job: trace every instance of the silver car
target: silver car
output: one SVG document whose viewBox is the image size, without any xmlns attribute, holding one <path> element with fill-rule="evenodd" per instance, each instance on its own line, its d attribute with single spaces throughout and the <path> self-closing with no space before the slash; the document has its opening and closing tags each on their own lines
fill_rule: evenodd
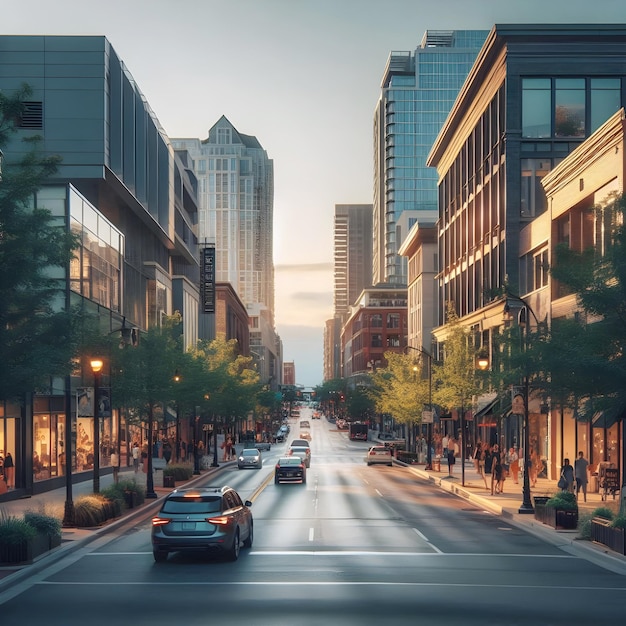
<svg viewBox="0 0 626 626">
<path fill-rule="evenodd" d="M 262 456 L 260 450 L 253 448 L 248 449 L 243 449 L 238 457 L 238 469 L 252 468 L 256 468 L 258 469 L 262 468 Z"/>
<path fill-rule="evenodd" d="M 152 530 L 151 537 L 154 561 L 162 562 L 167 559 L 169 552 L 185 551 L 222 552 L 231 562 L 238 559 L 241 545 L 247 548 L 252 547 L 253 535 L 253 518 L 249 507 L 253 504 L 249 501 L 243 502 L 235 490 L 227 486 L 217 487 L 191 488 L 173 490 L 164 500 L 158 513 L 152 520 Z"/>
</svg>

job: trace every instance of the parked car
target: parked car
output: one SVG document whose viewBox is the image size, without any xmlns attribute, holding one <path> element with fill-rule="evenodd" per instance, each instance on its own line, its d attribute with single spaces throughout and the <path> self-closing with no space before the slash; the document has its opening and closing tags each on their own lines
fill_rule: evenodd
<svg viewBox="0 0 626 626">
<path fill-rule="evenodd" d="M 311 452 L 309 446 L 296 446 L 292 445 L 287 452 L 287 456 L 294 456 L 300 458 L 306 466 L 307 468 L 310 467 L 311 459 Z"/>
<path fill-rule="evenodd" d="M 299 456 L 290 456 L 279 458 L 275 467 L 275 485 L 284 482 L 291 482 L 306 483 L 306 465 Z"/>
<path fill-rule="evenodd" d="M 279 430 L 274 436 L 275 442 L 283 442 L 285 437 L 285 435 L 286 433 L 281 430 Z"/>
<path fill-rule="evenodd" d="M 235 490 L 227 486 L 176 489 L 165 498 L 157 515 L 153 517 L 151 537 L 154 561 L 162 562 L 167 559 L 169 552 L 186 551 L 220 552 L 225 554 L 228 559 L 234 561 L 238 559 L 241 545 L 247 548 L 251 547 L 253 539 L 253 518 L 249 507 L 253 504 L 249 501 L 242 502 L 241 498 Z"/>
<path fill-rule="evenodd" d="M 242 450 L 238 457 L 238 469 L 251 468 L 255 468 L 259 469 L 262 468 L 262 458 L 261 451 L 256 448 L 247 448 Z"/>
<path fill-rule="evenodd" d="M 389 447 L 381 446 L 373 446 L 369 448 L 366 457 L 367 466 L 371 466 L 373 464 L 385 464 L 392 467 L 392 460 L 393 458 L 391 450 Z"/>
<path fill-rule="evenodd" d="M 254 443 L 254 447 L 258 450 L 268 450 L 268 452 L 271 448 L 271 442 L 267 440 L 263 441 Z"/>
</svg>

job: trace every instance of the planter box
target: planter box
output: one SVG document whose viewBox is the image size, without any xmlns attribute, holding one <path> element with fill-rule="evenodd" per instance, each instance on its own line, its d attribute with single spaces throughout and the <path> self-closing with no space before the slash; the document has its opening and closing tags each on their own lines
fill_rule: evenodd
<svg viewBox="0 0 626 626">
<path fill-rule="evenodd" d="M 124 498 L 126 506 L 129 510 L 137 506 L 137 493 L 134 491 L 124 491 Z"/>
<path fill-rule="evenodd" d="M 601 544 L 622 555 L 626 555 L 626 534 L 624 529 L 611 527 L 610 521 L 603 518 L 593 518 L 591 521 L 591 540 Z"/>
<path fill-rule="evenodd" d="M 174 488 L 175 486 L 175 480 L 174 476 L 167 475 L 163 475 L 163 487 L 166 488 Z"/>
<path fill-rule="evenodd" d="M 50 550 L 50 538 L 46 535 L 37 535 L 33 538 L 14 545 L 0 544 L 0 563 L 30 563 L 37 557 Z"/>
<path fill-rule="evenodd" d="M 535 519 L 556 529 L 569 530 L 576 530 L 578 523 L 578 510 L 564 510 L 545 505 L 545 503 L 537 502 L 537 498 L 535 498 Z"/>
</svg>

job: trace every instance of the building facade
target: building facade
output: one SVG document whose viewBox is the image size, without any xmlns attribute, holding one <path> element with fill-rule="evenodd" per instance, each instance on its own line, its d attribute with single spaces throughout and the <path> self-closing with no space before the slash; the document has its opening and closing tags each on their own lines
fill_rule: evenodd
<svg viewBox="0 0 626 626">
<path fill-rule="evenodd" d="M 445 341 L 445 303 L 452 302 L 463 324 L 472 330 L 486 349 L 492 351 L 493 337 L 504 326 L 503 309 L 509 293 L 523 300 L 539 321 L 550 324 L 553 313 L 549 285 L 550 240 L 547 231 L 526 241 L 525 228 L 549 210 L 542 180 L 624 105 L 626 90 L 625 50 L 621 43 L 626 35 L 625 25 L 575 25 L 496 25 L 491 31 L 428 157 L 428 165 L 437 168 L 439 183 L 439 326 L 434 330 L 438 343 Z M 561 459 L 554 459 L 549 437 L 551 417 L 542 398 L 529 397 L 530 442 L 552 472 Z M 488 439 L 498 438 L 505 446 L 521 443 L 521 421 L 514 415 L 505 423 L 507 441 L 501 440 L 505 433 L 492 430 Z M 503 406 L 502 415 L 511 413 L 510 406 Z"/>
<path fill-rule="evenodd" d="M 343 204 L 335 206 L 334 229 L 334 316 L 342 319 L 349 313 L 350 307 L 365 288 L 371 286 L 372 282 L 372 204 Z"/>
<path fill-rule="evenodd" d="M 399 226 L 400 217 L 405 210 L 419 212 L 437 210 L 437 175 L 426 163 L 428 154 L 489 31 L 427 31 L 415 52 L 391 52 L 382 79 L 382 92 L 374 115 L 374 191 L 373 214 L 373 271 L 372 284 L 384 283 L 407 284 L 406 260 L 398 255 L 398 249 L 413 223 L 407 222 L 405 228 Z"/>
<path fill-rule="evenodd" d="M 350 315 L 342 327 L 341 335 L 342 377 L 349 378 L 360 373 L 368 372 L 387 365 L 384 355 L 388 351 L 402 353 L 407 343 L 407 289 L 398 286 L 382 284 L 364 290 L 352 307 Z"/>
<path fill-rule="evenodd" d="M 47 209 L 78 236 L 81 244 L 65 276 L 67 307 L 77 306 L 99 317 L 102 331 L 120 334 L 120 341 L 132 340 L 141 331 L 162 323 L 164 316 L 180 311 L 188 344 L 196 343 L 199 312 L 199 266 L 198 262 L 196 180 L 176 153 L 137 85 L 105 36 L 0 36 L 0 91 L 10 93 L 27 81 L 33 91 L 16 137 L 5 149 L 6 159 L 18 159 L 24 149 L 20 139 L 40 135 L 43 153 L 62 157 L 57 171 L 36 196 L 35 203 Z M 48 391 L 28 397 L 23 406 L 6 401 L 0 408 L 0 449 L 10 451 L 15 461 L 15 495 L 21 496 L 63 486 L 65 432 L 74 433 L 72 466 L 75 473 L 93 469 L 95 419 L 79 405 L 79 390 L 93 390 L 93 374 L 81 363 L 82 369 L 66 380 L 51 378 Z M 114 441 L 124 446 L 128 435 L 123 418 L 113 407 L 98 421 L 101 467 L 108 466 Z M 109 372 L 101 372 L 101 390 L 108 388 Z"/>
</svg>

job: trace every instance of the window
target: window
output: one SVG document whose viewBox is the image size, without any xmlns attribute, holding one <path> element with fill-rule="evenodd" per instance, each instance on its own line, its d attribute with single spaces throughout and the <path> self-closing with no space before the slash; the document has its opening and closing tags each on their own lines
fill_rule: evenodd
<svg viewBox="0 0 626 626">
<path fill-rule="evenodd" d="M 592 133 L 608 120 L 612 115 L 620 109 L 621 103 L 621 82 L 619 78 L 595 78 L 590 80 L 590 132 Z"/>
<path fill-rule="evenodd" d="M 370 326 L 373 328 L 382 328 L 383 324 L 382 319 L 382 315 L 380 314 L 372 314 L 370 318 Z"/>
<path fill-rule="evenodd" d="M 551 82 L 549 78 L 534 78 L 530 79 L 523 79 L 522 84 L 522 133 L 523 137 L 534 138 L 549 138 L 551 135 Z"/>
<path fill-rule="evenodd" d="M 377 334 L 372 334 L 371 339 L 371 347 L 382 347 L 382 334 L 375 333 Z"/>
<path fill-rule="evenodd" d="M 548 249 L 534 252 L 523 256 L 520 262 L 520 289 L 522 293 L 526 294 L 548 285 L 549 272 Z"/>
<path fill-rule="evenodd" d="M 523 217 L 534 217 L 544 212 L 547 207 L 547 200 L 541 180 L 551 170 L 551 163 L 550 159 L 537 159 L 531 158 L 521 160 L 521 196 L 520 215 Z"/>
<path fill-rule="evenodd" d="M 21 116 L 18 122 L 18 127 L 25 129 L 43 129 L 43 102 L 31 102 L 27 101 L 23 103 L 23 108 Z"/>
<path fill-rule="evenodd" d="M 387 328 L 392 329 L 400 328 L 400 315 L 397 313 L 389 313 L 387 316 Z"/>
<path fill-rule="evenodd" d="M 581 78 L 570 78 L 562 79 L 555 79 L 555 137 L 585 137 L 585 80 Z"/>
</svg>

